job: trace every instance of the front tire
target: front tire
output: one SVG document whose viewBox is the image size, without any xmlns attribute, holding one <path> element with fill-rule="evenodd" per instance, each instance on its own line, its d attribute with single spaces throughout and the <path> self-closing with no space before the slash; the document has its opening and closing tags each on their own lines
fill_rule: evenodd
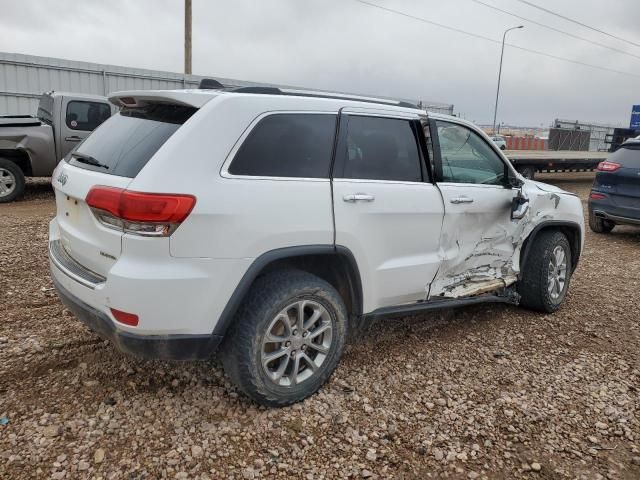
<svg viewBox="0 0 640 480">
<path fill-rule="evenodd" d="M 550 313 L 557 311 L 565 299 L 569 284 L 572 271 L 572 261 L 570 244 L 566 236 L 561 232 L 553 230 L 543 231 L 534 238 L 526 263 L 523 267 L 521 280 L 518 285 L 518 292 L 521 296 L 520 305 L 530 309 Z"/>
<path fill-rule="evenodd" d="M 610 233 L 616 225 L 612 222 L 607 220 L 596 216 L 592 213 L 590 213 L 589 218 L 589 225 L 592 231 L 596 233 Z"/>
<path fill-rule="evenodd" d="M 8 203 L 14 201 L 24 193 L 25 187 L 25 175 L 17 164 L 9 160 L 0 157 L 0 203 Z"/>
<path fill-rule="evenodd" d="M 228 376 L 246 395 L 261 405 L 272 407 L 284 406 L 303 400 L 317 391 L 328 379 L 337 365 L 344 348 L 347 331 L 347 310 L 341 297 L 329 283 L 309 273 L 296 270 L 282 270 L 265 275 L 257 279 L 236 315 L 221 350 L 223 365 Z"/>
</svg>

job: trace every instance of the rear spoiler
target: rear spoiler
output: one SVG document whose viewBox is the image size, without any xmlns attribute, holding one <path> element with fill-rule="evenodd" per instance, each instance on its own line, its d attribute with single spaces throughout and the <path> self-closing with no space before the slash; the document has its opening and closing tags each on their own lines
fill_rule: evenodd
<svg viewBox="0 0 640 480">
<path fill-rule="evenodd" d="M 129 108 L 143 107 L 146 105 L 155 103 L 172 104 L 200 108 L 217 95 L 215 91 L 203 91 L 191 89 L 189 90 L 142 91 L 125 91 L 112 93 L 109 97 L 109 101 L 119 107 L 131 107 Z"/>
</svg>

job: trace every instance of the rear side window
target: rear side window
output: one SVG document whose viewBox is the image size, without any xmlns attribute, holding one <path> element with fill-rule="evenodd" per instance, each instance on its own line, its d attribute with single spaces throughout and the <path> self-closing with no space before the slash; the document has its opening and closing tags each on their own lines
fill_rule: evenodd
<svg viewBox="0 0 640 480">
<path fill-rule="evenodd" d="M 621 147 L 609 156 L 608 160 L 614 162 L 621 164 L 624 168 L 640 168 L 640 142 L 627 144 Z"/>
<path fill-rule="evenodd" d="M 66 123 L 67 127 L 73 130 L 92 131 L 96 128 L 111 116 L 111 110 L 108 104 L 99 102 L 77 101 L 71 101 L 67 104 L 66 117 Z"/>
<path fill-rule="evenodd" d="M 75 166 L 118 176 L 134 178 L 160 148 L 171 136 L 197 109 L 192 107 L 156 104 L 142 108 L 124 109 L 106 121 L 80 144 L 77 149 L 69 154 L 68 161 Z"/>
<path fill-rule="evenodd" d="M 238 151 L 228 170 L 232 175 L 310 178 L 328 178 L 334 141 L 336 116 L 331 114 L 316 114 L 288 113 L 286 114 L 273 114 L 261 119 L 251 131 Z"/>
<path fill-rule="evenodd" d="M 406 120 L 376 117 L 350 116 L 348 120 L 346 143 L 341 154 L 343 159 L 340 171 L 335 173 L 335 177 L 342 178 L 399 181 L 422 182 L 422 175 L 417 140 L 410 121 Z"/>
</svg>

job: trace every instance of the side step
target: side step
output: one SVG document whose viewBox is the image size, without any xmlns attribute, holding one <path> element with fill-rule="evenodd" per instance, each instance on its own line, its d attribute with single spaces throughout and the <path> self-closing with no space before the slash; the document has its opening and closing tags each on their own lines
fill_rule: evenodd
<svg viewBox="0 0 640 480">
<path fill-rule="evenodd" d="M 520 297 L 514 289 L 508 289 L 502 295 L 486 294 L 463 298 L 444 298 L 411 304 L 380 308 L 363 316 L 363 320 L 375 320 L 383 318 L 393 318 L 416 314 L 431 311 L 455 308 L 478 304 L 489 303 L 502 303 L 518 305 Z"/>
</svg>

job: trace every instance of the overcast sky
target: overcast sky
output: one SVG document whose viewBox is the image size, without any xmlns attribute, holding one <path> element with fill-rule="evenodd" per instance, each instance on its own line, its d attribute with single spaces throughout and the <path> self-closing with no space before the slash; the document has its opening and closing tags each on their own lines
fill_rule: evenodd
<svg viewBox="0 0 640 480">
<path fill-rule="evenodd" d="M 456 111 L 479 123 L 491 123 L 501 46 L 349 0 L 193 0 L 193 72 L 197 74 L 404 98 L 429 100 L 455 104 Z M 498 120 L 512 124 L 536 126 L 549 125 L 554 117 L 628 124 L 632 104 L 640 104 L 640 59 L 596 46 L 514 18 L 468 0 L 366 0 L 376 4 L 498 40 L 504 29 L 524 23 L 525 29 L 508 33 L 508 43 L 632 74 L 628 76 L 564 62 L 506 47 Z M 183 0 L 57 0 L 0 0 L 0 51 L 180 72 L 183 68 Z M 578 1 L 529 0 L 537 4 L 640 45 L 640 11 L 637 0 Z M 640 56 L 640 48 L 568 22 L 514 0 L 482 0 L 500 8 L 571 33 Z"/>
</svg>

